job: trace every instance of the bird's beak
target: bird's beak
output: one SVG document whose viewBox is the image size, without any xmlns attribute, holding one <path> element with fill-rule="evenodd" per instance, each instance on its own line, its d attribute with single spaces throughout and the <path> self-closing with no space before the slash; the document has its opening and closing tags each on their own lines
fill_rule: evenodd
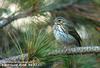
<svg viewBox="0 0 100 68">
<path fill-rule="evenodd" d="M 60 23 L 55 22 L 55 25 L 60 25 Z"/>
</svg>

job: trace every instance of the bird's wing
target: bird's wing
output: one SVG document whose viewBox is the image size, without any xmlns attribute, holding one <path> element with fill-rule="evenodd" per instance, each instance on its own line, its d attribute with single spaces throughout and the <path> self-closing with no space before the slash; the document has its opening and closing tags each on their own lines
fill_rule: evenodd
<svg viewBox="0 0 100 68">
<path fill-rule="evenodd" d="M 81 46 L 81 43 L 80 43 L 82 40 L 78 33 L 77 32 L 74 27 L 74 25 L 71 25 L 71 26 L 67 24 L 68 25 L 64 25 L 63 27 L 64 29 L 62 30 L 66 33 L 69 33 L 71 35 L 77 40 L 78 44 L 76 45 Z M 70 22 L 69 23 L 70 25 Z M 72 24 L 72 23 L 71 22 L 71 24 Z"/>
<path fill-rule="evenodd" d="M 81 43 L 79 43 L 83 40 L 81 38 L 75 29 L 76 28 L 69 28 L 72 29 L 67 32 L 71 35 L 77 40 L 78 44 L 76 45 L 81 46 Z"/>
</svg>

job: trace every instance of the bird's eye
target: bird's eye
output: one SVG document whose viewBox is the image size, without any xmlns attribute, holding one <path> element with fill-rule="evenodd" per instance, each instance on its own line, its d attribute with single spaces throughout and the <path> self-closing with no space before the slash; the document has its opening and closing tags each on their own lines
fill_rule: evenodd
<svg viewBox="0 0 100 68">
<path fill-rule="evenodd" d="M 61 20 L 58 20 L 58 22 L 61 22 Z"/>
</svg>

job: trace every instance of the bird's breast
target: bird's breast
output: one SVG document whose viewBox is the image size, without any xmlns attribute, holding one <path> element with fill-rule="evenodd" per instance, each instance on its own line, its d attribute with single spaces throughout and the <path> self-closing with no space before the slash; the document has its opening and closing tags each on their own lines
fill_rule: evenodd
<svg viewBox="0 0 100 68">
<path fill-rule="evenodd" d="M 68 43 L 68 44 L 73 42 L 74 40 L 75 42 L 75 38 L 69 34 L 66 34 L 60 27 L 56 27 L 56 29 L 54 26 L 53 32 L 55 37 L 58 42 Z"/>
</svg>

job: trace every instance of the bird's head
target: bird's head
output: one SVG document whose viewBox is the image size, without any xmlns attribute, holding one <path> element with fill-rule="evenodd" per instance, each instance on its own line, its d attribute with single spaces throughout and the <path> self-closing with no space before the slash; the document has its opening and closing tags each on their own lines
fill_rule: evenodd
<svg viewBox="0 0 100 68">
<path fill-rule="evenodd" d="M 60 25 L 64 26 L 65 25 L 69 27 L 73 27 L 73 23 L 65 18 L 63 17 L 56 17 L 54 20 L 54 24 L 56 25 Z"/>
<path fill-rule="evenodd" d="M 66 19 L 62 17 L 56 17 L 54 20 L 54 24 L 57 25 L 62 25 L 66 24 Z"/>
</svg>

